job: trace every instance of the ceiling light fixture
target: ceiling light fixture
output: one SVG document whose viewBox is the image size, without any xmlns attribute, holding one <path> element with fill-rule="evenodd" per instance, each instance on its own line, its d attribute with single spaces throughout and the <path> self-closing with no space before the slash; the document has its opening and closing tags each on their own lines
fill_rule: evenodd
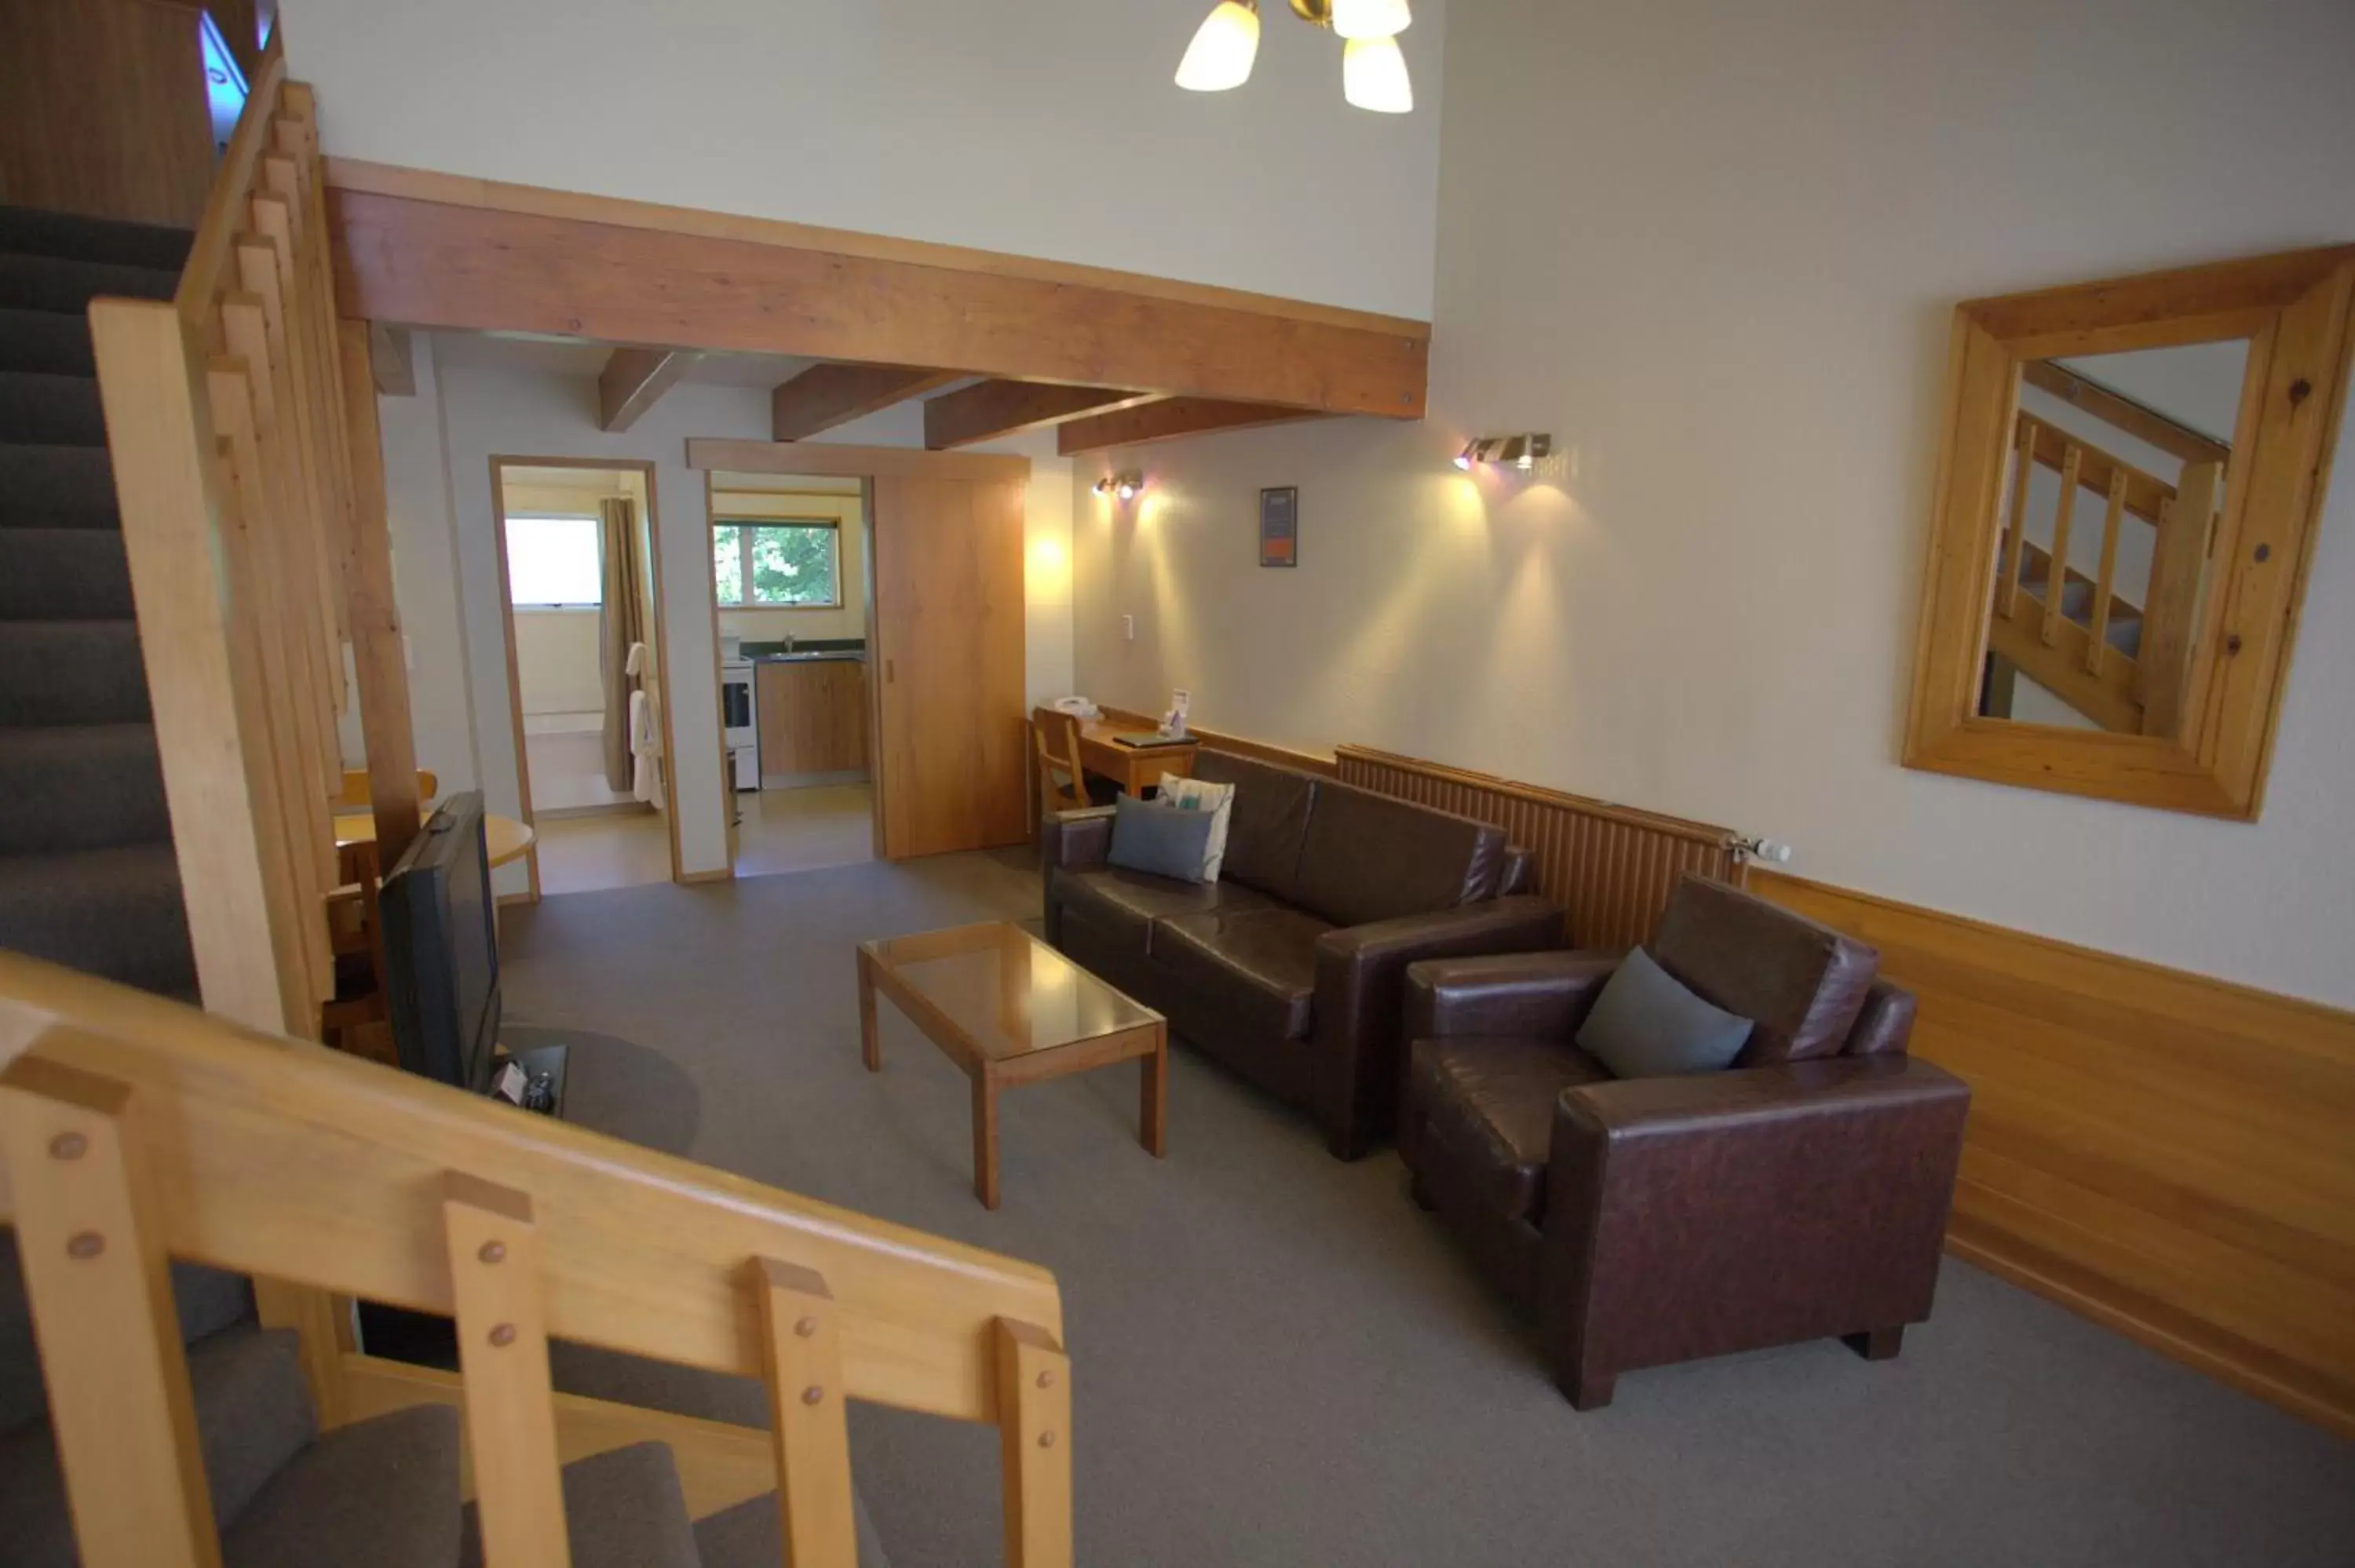
<svg viewBox="0 0 2355 1568">
<path fill-rule="evenodd" d="M 1383 113 L 1409 113 L 1413 105 L 1411 78 L 1395 37 L 1412 21 L 1409 0 L 1288 0 L 1293 12 L 1307 23 L 1331 30 L 1345 40 L 1343 81 L 1345 100 L 1353 106 Z M 1250 78 L 1260 39 L 1258 0 L 1220 0 L 1196 33 L 1176 73 L 1177 86 L 1193 91 L 1219 91 L 1239 87 Z"/>
<path fill-rule="evenodd" d="M 1095 493 L 1101 496 L 1113 496 L 1124 503 L 1135 499 L 1145 487 L 1145 479 L 1140 471 L 1129 471 L 1114 475 L 1107 475 L 1100 479 L 1092 488 Z"/>
</svg>

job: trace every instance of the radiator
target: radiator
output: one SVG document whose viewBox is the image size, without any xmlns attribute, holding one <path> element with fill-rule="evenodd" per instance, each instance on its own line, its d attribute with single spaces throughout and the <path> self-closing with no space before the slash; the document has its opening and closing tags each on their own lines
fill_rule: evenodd
<svg viewBox="0 0 2355 1568">
<path fill-rule="evenodd" d="M 1562 905 L 1568 913 L 1569 940 L 1579 948 L 1625 948 L 1648 940 L 1678 878 L 1687 871 L 1740 886 L 1746 865 L 1731 831 L 1346 744 L 1337 748 L 1337 776 L 1341 782 L 1495 824 L 1532 855 L 1532 890 Z"/>
</svg>

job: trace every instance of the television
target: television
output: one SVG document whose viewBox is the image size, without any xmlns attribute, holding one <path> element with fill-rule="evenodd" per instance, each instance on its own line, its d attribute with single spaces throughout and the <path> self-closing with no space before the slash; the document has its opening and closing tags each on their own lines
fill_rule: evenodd
<svg viewBox="0 0 2355 1568">
<path fill-rule="evenodd" d="M 489 1089 L 501 1018 L 501 999 L 495 905 L 480 791 L 453 795 L 440 806 L 381 882 L 380 898 L 390 1022 L 400 1065 L 406 1070 L 476 1092 Z"/>
</svg>

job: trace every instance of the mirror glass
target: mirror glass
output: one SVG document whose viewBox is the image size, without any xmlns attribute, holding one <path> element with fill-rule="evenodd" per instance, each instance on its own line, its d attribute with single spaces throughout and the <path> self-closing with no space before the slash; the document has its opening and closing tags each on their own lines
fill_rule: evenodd
<svg viewBox="0 0 2355 1568">
<path fill-rule="evenodd" d="M 2198 630 L 2213 574 L 2211 553 L 2227 482 L 2249 344 L 2237 340 L 2023 363 L 2005 481 L 1978 712 L 1982 717 L 2047 726 L 2178 737 L 2198 649 Z"/>
</svg>

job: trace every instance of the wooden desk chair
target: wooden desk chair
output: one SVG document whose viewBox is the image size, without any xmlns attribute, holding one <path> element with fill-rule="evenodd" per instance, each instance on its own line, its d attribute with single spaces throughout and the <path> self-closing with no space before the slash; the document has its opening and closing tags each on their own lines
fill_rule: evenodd
<svg viewBox="0 0 2355 1568">
<path fill-rule="evenodd" d="M 332 803 L 336 810 L 350 810 L 372 805 L 372 793 L 368 773 L 366 768 L 345 769 L 341 786 Z M 421 768 L 417 773 L 420 802 L 431 800 L 438 794 L 438 777 L 432 770 Z"/>
<path fill-rule="evenodd" d="M 1089 805 L 1084 773 L 1080 761 L 1080 727 L 1075 716 L 1055 709 L 1040 707 L 1032 715 L 1035 753 L 1039 779 L 1042 814 L 1085 808 Z"/>
</svg>

